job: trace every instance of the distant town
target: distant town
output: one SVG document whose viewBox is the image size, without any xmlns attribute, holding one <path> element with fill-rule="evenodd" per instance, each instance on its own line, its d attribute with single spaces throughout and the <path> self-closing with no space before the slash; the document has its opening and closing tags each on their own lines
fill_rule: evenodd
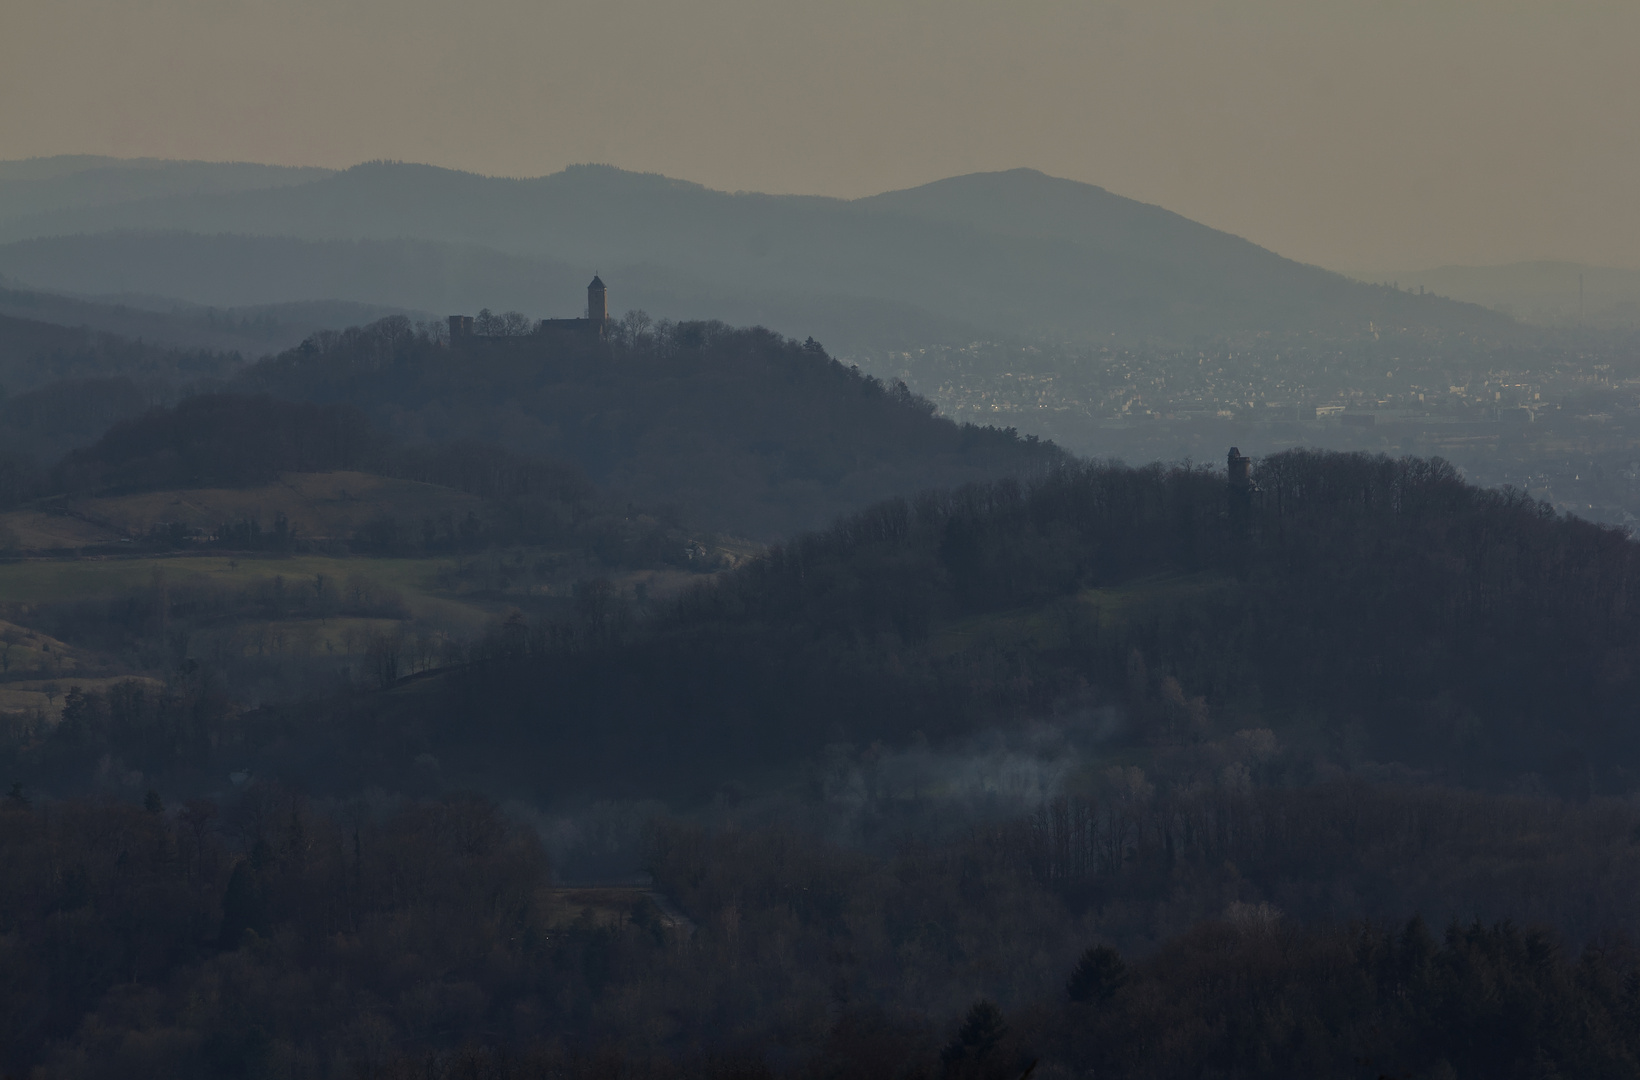
<svg viewBox="0 0 1640 1080">
<path fill-rule="evenodd" d="M 1143 461 L 1216 461 L 1230 443 L 1260 454 L 1296 445 L 1447 458 L 1474 483 L 1518 488 L 1562 511 L 1613 525 L 1640 526 L 1640 352 L 1628 343 L 1604 340 L 1584 348 L 1520 349 L 1386 336 L 1345 345 L 1280 347 L 1258 342 L 1206 350 L 1148 350 L 985 341 L 875 353 L 850 359 L 878 377 L 903 380 L 955 420 L 1009 426 L 1053 439 L 1077 454 Z"/>
</svg>

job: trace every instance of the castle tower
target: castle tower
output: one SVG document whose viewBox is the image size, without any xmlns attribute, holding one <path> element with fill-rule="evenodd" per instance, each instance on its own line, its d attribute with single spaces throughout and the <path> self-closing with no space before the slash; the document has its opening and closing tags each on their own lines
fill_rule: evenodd
<svg viewBox="0 0 1640 1080">
<path fill-rule="evenodd" d="M 606 287 L 599 276 L 595 275 L 587 288 L 588 299 L 587 306 L 587 318 L 596 323 L 605 323 L 608 319 L 607 294 Z"/>
<path fill-rule="evenodd" d="M 1254 495 L 1258 490 L 1251 473 L 1252 458 L 1242 454 L 1237 447 L 1231 447 L 1227 456 L 1228 499 L 1230 518 L 1242 522 L 1250 514 Z"/>
</svg>

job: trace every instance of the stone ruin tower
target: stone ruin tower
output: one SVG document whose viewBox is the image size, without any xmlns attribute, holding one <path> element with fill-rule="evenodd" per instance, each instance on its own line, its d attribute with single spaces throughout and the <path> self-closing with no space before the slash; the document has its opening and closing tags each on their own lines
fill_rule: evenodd
<svg viewBox="0 0 1640 1080">
<path fill-rule="evenodd" d="M 1244 517 L 1251 509 L 1253 495 L 1256 489 L 1251 473 L 1252 458 L 1241 453 L 1237 447 L 1230 447 L 1227 457 L 1228 499 L 1230 515 L 1234 518 Z"/>
<path fill-rule="evenodd" d="M 608 321 L 607 289 L 600 276 L 596 274 L 587 287 L 587 319 L 599 325 Z"/>
</svg>

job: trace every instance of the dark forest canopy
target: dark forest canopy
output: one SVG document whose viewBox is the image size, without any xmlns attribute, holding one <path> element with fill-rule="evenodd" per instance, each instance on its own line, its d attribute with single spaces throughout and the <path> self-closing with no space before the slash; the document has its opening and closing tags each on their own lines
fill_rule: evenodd
<svg viewBox="0 0 1640 1080">
<path fill-rule="evenodd" d="M 62 325 L 39 318 L 0 314 L 0 508 L 48 490 L 42 470 L 68 451 L 93 441 L 114 423 L 176 398 L 183 384 L 226 377 L 244 364 L 239 354 L 177 347 L 96 330 L 86 325 Z M 0 288 L 0 308 L 38 296 Z"/>
<path fill-rule="evenodd" d="M 565 544 L 595 553 L 612 565 L 635 565 L 681 548 L 687 540 L 675 528 L 604 498 L 574 463 L 521 455 L 490 443 L 471 441 L 401 444 L 380 433 L 359 409 L 347 404 L 324 405 L 257 395 L 206 392 L 116 423 L 92 445 L 72 452 L 50 470 L 29 468 L 27 461 L 0 477 L 0 497 L 14 502 L 37 496 L 91 497 L 222 488 L 257 488 L 294 473 L 363 473 L 411 481 L 478 497 L 479 506 L 459 521 L 374 517 L 350 539 L 349 548 L 367 554 L 424 555 L 468 552 L 512 544 Z M 215 546 L 287 553 L 312 549 L 312 543 L 338 544 L 286 532 L 276 521 L 221 522 Z M 147 547 L 198 548 L 187 536 L 164 534 L 141 538 Z M 94 385 L 80 385 L 80 398 L 95 400 Z M 56 499 L 35 504 L 50 510 Z"/>
<path fill-rule="evenodd" d="M 470 440 L 495 443 L 528 455 L 576 462 L 597 485 L 644 506 L 669 508 L 691 525 L 765 538 L 796 532 L 890 495 L 1041 469 L 1065 458 L 1057 448 L 1009 431 L 953 423 L 933 415 L 933 405 L 896 384 L 892 387 L 836 363 L 815 342 L 797 343 L 760 328 L 736 329 L 712 322 L 649 325 L 636 315 L 606 342 L 554 334 L 471 340 L 456 348 L 398 318 L 311 339 L 300 348 L 251 366 L 236 383 L 242 388 L 326 404 L 351 404 L 403 442 Z"/>
<path fill-rule="evenodd" d="M 123 375 L 55 381 L 34 390 L 0 398 L 0 508 L 7 508 L 53 489 L 45 466 L 75 447 L 89 444 L 118 422 L 140 414 L 170 398 L 175 390 L 163 381 L 136 381 Z"/>
<path fill-rule="evenodd" d="M 1637 549 L 1625 536 L 1462 481 L 1442 462 L 1294 452 L 1259 461 L 1253 498 L 1234 502 L 1217 470 L 1064 463 L 1041 474 L 888 501 L 805 535 L 646 615 L 608 582 L 589 581 L 556 622 L 507 619 L 447 670 L 296 705 L 238 706 L 205 664 L 182 664 L 165 680 L 67 692 L 61 724 L 9 729 L 2 764 L 20 781 L 0 803 L 0 1066 L 63 1076 L 840 1076 L 1017 1077 L 1035 1060 L 1045 1075 L 1409 1077 L 1635 1076 L 1640 1058 L 1635 718 Z M 656 891 L 564 890 L 539 812 L 462 793 L 474 787 L 554 812 L 612 796 L 652 800 L 640 857 Z M 1059 728 L 1086 756 L 1066 787 L 1031 804 L 951 794 L 938 755 L 1039 755 L 1042 729 Z M 233 398 L 226 417 L 295 409 L 318 424 L 348 407 Z M 177 409 L 129 426 L 108 443 L 149 454 Z M 165 624 L 194 599 L 155 588 L 131 617 Z M 579 850 L 601 850 L 611 836 L 587 824 Z"/>
<path fill-rule="evenodd" d="M 259 396 L 207 394 L 184 399 L 174 407 L 160 407 L 114 425 L 91 446 L 70 453 L 54 471 L 55 486 L 61 491 L 102 493 L 252 485 L 274 481 L 281 473 L 379 468 L 388 454 L 385 442 L 371 427 L 360 411 L 348 406 L 320 406 Z"/>
<path fill-rule="evenodd" d="M 570 615 L 532 626 L 516 618 L 473 647 L 468 664 L 382 697 L 259 711 L 231 755 L 328 790 L 361 781 L 402 786 L 418 753 L 439 756 L 451 780 L 553 800 L 595 790 L 695 798 L 748 773 L 789 768 L 831 744 L 940 745 L 1053 717 L 1069 722 L 1111 708 L 1120 722 L 1101 739 L 1143 763 L 1248 729 L 1271 728 L 1287 746 L 1293 783 L 1344 771 L 1586 795 L 1629 791 L 1640 768 L 1633 655 L 1640 642 L 1639 551 L 1622 533 L 1552 514 L 1531 499 L 1465 485 L 1445 463 L 1291 451 L 1258 463 L 1259 498 L 1243 513 L 1230 512 L 1223 475 L 1202 468 L 1065 465 L 1030 483 L 1006 480 L 885 503 L 798 538 L 649 616 L 607 581 L 583 582 Z M 17 760 L 69 777 L 110 749 L 96 739 L 61 755 L 45 744 Z M 148 759 L 145 770 L 214 770 L 231 762 L 206 741 L 174 760 Z M 157 725 L 177 724 L 190 707 L 187 696 L 152 700 Z M 374 739 L 385 717 L 402 736 L 391 755 L 378 754 Z M 289 742 L 290 724 L 311 734 Z"/>
<path fill-rule="evenodd" d="M 258 395 L 207 393 L 186 398 L 174 406 L 160 406 L 112 425 L 93 445 L 69 453 L 41 482 L 52 493 L 104 495 L 170 489 L 254 486 L 272 481 L 284 473 L 362 471 L 434 484 L 492 500 L 536 496 L 578 505 L 594 498 L 592 487 L 574 464 L 524 457 L 497 446 L 471 442 L 399 445 L 376 430 L 361 410 L 349 405 L 322 405 Z M 82 402 L 97 387 L 75 387 Z"/>
<path fill-rule="evenodd" d="M 1472 487 L 1445 461 L 1296 450 L 1218 467 L 1085 462 L 1011 430 L 948 423 L 917 395 L 834 362 L 817 343 L 713 322 L 548 326 L 485 312 L 461 341 L 399 317 L 312 338 L 258 364 L 4 317 L 0 324 L 0 1056 L 5 1077 L 372 1080 L 985 1078 L 1640 1078 L 1640 550 L 1626 533 L 1567 517 L 1517 492 Z M 1439 300 L 1351 286 L 1156 210 L 1033 173 L 964 178 L 854 204 L 881 248 L 922 230 L 1045 255 L 1016 287 L 1074 263 L 1054 307 L 1116 265 L 1148 267 L 1096 291 L 1136 326 L 1183 325 L 1268 291 L 1249 317 L 1346 323 L 1368 309 L 1499 322 Z M 728 195 L 602 169 L 515 183 L 379 165 L 286 190 L 367 193 L 375 181 L 477 185 L 502 196 L 653 197 L 654 206 L 827 217 L 825 202 Z M 772 285 L 805 264 L 797 230 L 754 238 Z M 272 338 L 293 321 L 210 311 L 202 325 Z M 201 167 L 233 206 L 251 172 Z M 1203 306 L 1145 307 L 1159 280 Z M 468 224 L 507 220 L 507 207 L 467 200 Z M 70 204 L 120 183 L 66 184 Z M 931 274 L 919 286 L 970 305 Z"/>
<path fill-rule="evenodd" d="M 1640 646 L 1640 551 L 1620 532 L 1563 517 L 1518 494 L 1471 488 L 1442 462 L 1292 451 L 1258 463 L 1259 499 L 1245 514 L 1230 513 L 1223 475 L 1204 469 L 1069 464 L 1032 483 L 1005 481 L 885 503 L 784 545 L 721 582 L 688 595 L 669 617 L 615 641 L 598 625 L 543 631 L 515 662 L 500 642 L 496 658 L 455 679 L 469 715 L 526 746 L 537 738 L 609 761 L 629 747 L 654 747 L 660 777 L 675 753 L 701 762 L 776 761 L 835 742 L 939 740 L 1106 701 L 1123 707 L 1134 746 L 1190 744 L 1215 731 L 1267 726 L 1350 768 L 1396 766 L 1466 784 L 1544 784 L 1570 794 L 1627 791 L 1640 775 L 1639 670 L 1627 660 Z"/>
<path fill-rule="evenodd" d="M 239 353 L 180 348 L 80 327 L 69 327 L 37 319 L 0 314 L 0 394 L 18 394 L 63 380 L 118 377 L 175 384 L 224 377 L 237 370 L 243 362 Z"/>
<path fill-rule="evenodd" d="M 3 493 L 10 504 L 43 492 L 97 493 L 263 483 L 283 472 L 360 469 L 440 483 L 459 473 L 461 490 L 470 490 L 473 454 L 507 457 L 528 473 L 579 473 L 610 495 L 697 527 L 767 538 L 809 527 L 888 495 L 1041 469 L 1065 458 L 1057 448 L 1007 430 L 950 423 L 899 383 L 889 386 L 837 363 L 812 341 L 801 345 L 760 329 L 736 330 L 717 323 L 649 324 L 635 315 L 606 342 L 549 334 L 473 339 L 456 348 L 400 317 L 309 339 L 302 347 L 253 365 L 216 389 L 159 409 L 177 391 L 164 383 L 113 377 L 59 383 L 0 403 L 0 410 L 14 421 Z M 40 468 L 64 448 L 101 439 L 70 454 L 46 475 Z"/>
<path fill-rule="evenodd" d="M 1640 957 L 1630 939 L 1611 932 L 1572 940 L 1551 928 L 1469 918 L 1304 923 L 1295 917 L 1307 901 L 1441 907 L 1478 894 L 1491 907 L 1528 897 L 1561 915 L 1594 907 L 1632 929 L 1633 909 L 1620 888 L 1640 873 L 1631 808 L 1547 809 L 1539 801 L 1332 786 L 1300 794 L 1200 789 L 1188 805 L 1109 798 L 1095 804 L 1094 869 L 1069 884 L 1051 874 L 1052 836 L 1026 822 L 976 829 L 962 840 L 872 856 L 776 828 L 716 830 L 663 821 L 652 830 L 649 861 L 667 902 L 648 890 L 559 892 L 537 829 L 472 795 L 322 807 L 274 784 L 256 783 L 220 801 L 36 802 L 18 788 L 0 800 L 0 1066 L 16 1074 L 92 1080 L 133 1077 L 642 1078 L 912 1076 L 1014 1080 L 1035 1060 L 1046 1075 L 1461 1078 L 1632 1077 L 1640 1054 Z M 1120 848 L 1137 823 L 1145 839 L 1124 858 Z M 1292 917 L 1263 897 L 1298 903 Z"/>
</svg>

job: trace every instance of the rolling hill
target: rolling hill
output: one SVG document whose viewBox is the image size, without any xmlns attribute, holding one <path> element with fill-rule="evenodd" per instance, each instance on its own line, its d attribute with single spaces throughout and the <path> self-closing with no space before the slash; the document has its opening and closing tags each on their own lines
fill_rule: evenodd
<svg viewBox="0 0 1640 1080">
<path fill-rule="evenodd" d="M 34 215 L 68 209 L 104 206 L 175 195 L 188 195 L 254 190 L 308 182 L 330 175 L 332 170 L 243 163 L 223 163 L 153 159 L 126 159 L 89 155 L 67 155 L 0 162 L 0 220 L 26 219 Z"/>
<path fill-rule="evenodd" d="M 92 202 L 0 220 L 0 271 L 52 288 L 89 291 L 76 275 L 94 275 L 103 244 L 133 244 L 103 235 L 121 232 L 277 236 L 309 241 L 431 241 L 575 267 L 579 277 L 596 268 L 614 284 L 618 308 L 641 298 L 661 315 L 699 314 L 701 297 L 738 298 L 747 310 L 723 313 L 800 335 L 848 333 L 848 320 L 827 319 L 827 310 L 859 303 L 885 305 L 890 314 L 942 324 L 945 333 L 1042 333 L 1082 339 L 1187 339 L 1245 331 L 1359 333 L 1369 324 L 1508 332 L 1509 319 L 1477 307 L 1375 288 L 1290 260 L 1157 207 L 1029 170 L 971 175 L 859 200 L 721 192 L 666 177 L 581 165 L 538 179 L 500 179 L 411 164 L 371 163 L 302 183 Z M 380 274 L 361 264 L 329 296 L 419 307 L 424 301 L 384 294 Z M 260 274 L 249 249 L 218 268 L 222 282 Z M 645 278 L 663 281 L 688 311 L 663 306 L 667 287 L 643 296 Z M 555 291 L 524 310 L 537 316 L 564 302 Z M 163 266 L 163 238 L 148 264 Z M 620 289 L 629 280 L 639 285 L 627 299 Z"/>
<path fill-rule="evenodd" d="M 394 314 L 419 315 L 401 308 L 343 301 L 313 300 L 263 304 L 209 306 L 143 293 L 134 286 L 153 285 L 156 275 L 137 271 L 124 278 L 117 277 L 120 268 L 108 248 L 97 251 L 98 266 L 118 287 L 97 290 L 101 295 L 94 299 L 0 285 L 0 316 L 123 337 L 165 347 L 239 353 L 249 359 L 295 346 L 316 331 L 361 324 Z M 212 267 L 200 259 L 201 280 L 208 280 Z M 0 337 L 0 348 L 11 348 L 10 335 Z"/>
<path fill-rule="evenodd" d="M 305 540 L 345 544 L 377 517 L 390 516 L 417 522 L 429 517 L 452 516 L 458 519 L 488 509 L 479 497 L 442 486 L 354 471 L 286 473 L 271 483 L 255 487 L 185 489 L 103 497 L 68 497 L 48 501 L 39 507 L 0 514 L 0 529 L 10 529 L 21 549 L 43 550 L 91 547 L 147 537 L 156 530 L 176 526 L 192 535 L 208 535 L 222 524 L 253 520 L 267 524 L 282 516 L 294 534 Z"/>
<path fill-rule="evenodd" d="M 55 320 L 8 299 L 19 291 L 0 292 L 0 313 L 17 314 L 189 344 L 208 332 L 218 342 L 233 334 L 233 343 L 212 346 L 261 353 L 278 337 L 278 348 L 293 346 L 314 329 L 364 323 L 399 309 L 408 314 L 520 309 L 538 316 L 574 316 L 589 271 L 551 258 L 506 253 L 475 244 L 409 239 L 313 240 L 276 236 L 123 231 L 19 241 L 0 250 L 0 271 L 44 289 L 121 298 L 123 332 L 102 305 L 93 319 L 66 310 Z M 761 288 L 740 292 L 709 285 L 663 265 L 639 264 L 604 272 L 619 284 L 619 310 L 638 308 L 660 317 L 690 317 L 706 312 L 731 323 L 803 328 L 801 333 L 844 345 L 866 341 L 888 346 L 939 340 L 970 340 L 978 330 L 963 321 L 937 318 L 910 304 L 838 293 L 802 295 Z M 129 308 L 162 305 L 180 317 L 160 326 L 133 321 Z M 240 324 L 270 324 L 265 337 L 247 341 Z M 144 299 L 144 292 L 187 298 L 193 303 Z"/>
<path fill-rule="evenodd" d="M 1495 309 L 1527 322 L 1556 326 L 1631 330 L 1640 326 L 1640 270 L 1543 260 L 1492 266 L 1451 265 L 1418 271 L 1388 271 L 1356 275 L 1365 279 L 1397 281 L 1410 288 L 1423 287 L 1440 294 Z"/>
<path fill-rule="evenodd" d="M 498 445 L 526 457 L 574 463 L 597 487 L 692 527 L 769 541 L 880 499 L 929 488 L 1040 471 L 1066 459 L 1060 448 L 1010 430 L 955 424 L 900 384 L 888 386 L 832 359 L 815 341 L 799 343 L 760 328 L 738 329 L 707 321 L 663 326 L 597 343 L 545 334 L 472 340 L 457 349 L 392 319 L 326 337 L 247 368 L 232 384 L 237 390 L 359 410 L 387 435 L 410 445 L 453 440 Z"/>
<path fill-rule="evenodd" d="M 197 379 L 223 376 L 241 366 L 243 359 L 239 354 L 184 347 L 95 330 L 84 324 L 65 325 L 35 317 L 19 317 L 0 312 L 0 390 L 9 395 L 39 389 L 61 380 L 120 377 L 181 383 Z M 0 290 L 0 307 L 8 294 Z"/>
</svg>

